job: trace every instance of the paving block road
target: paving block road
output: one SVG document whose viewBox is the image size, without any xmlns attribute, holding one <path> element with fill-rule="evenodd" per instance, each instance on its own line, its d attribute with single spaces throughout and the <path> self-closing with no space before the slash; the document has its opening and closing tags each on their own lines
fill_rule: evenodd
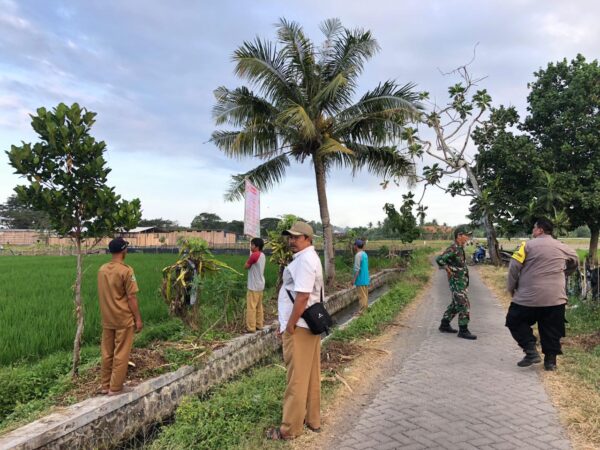
<svg viewBox="0 0 600 450">
<path fill-rule="evenodd" d="M 471 332 L 478 335 L 478 340 L 469 341 L 438 331 L 439 321 L 450 299 L 450 295 L 444 271 L 436 271 L 430 288 L 413 314 L 405 319 L 405 327 L 394 340 L 393 355 L 388 364 L 386 374 L 367 400 L 346 417 L 337 419 L 329 440 L 323 447 L 338 450 L 389 449 L 477 449 L 481 450 L 570 449 L 571 445 L 540 380 L 540 364 L 522 369 L 515 364 L 523 355 L 504 326 L 505 310 L 491 292 L 482 283 L 476 269 L 471 271 L 471 285 L 468 291 L 471 305 Z M 458 328 L 455 317 L 453 327 Z"/>
</svg>

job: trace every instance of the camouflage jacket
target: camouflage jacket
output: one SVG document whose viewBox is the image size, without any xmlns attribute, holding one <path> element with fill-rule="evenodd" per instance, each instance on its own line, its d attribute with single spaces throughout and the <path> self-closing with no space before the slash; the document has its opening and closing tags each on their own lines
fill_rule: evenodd
<svg viewBox="0 0 600 450">
<path fill-rule="evenodd" d="M 454 292 L 458 292 L 466 290 L 469 284 L 469 277 L 464 248 L 454 243 L 435 259 L 439 267 L 445 267 L 450 270 L 449 279 L 450 290 Z"/>
</svg>

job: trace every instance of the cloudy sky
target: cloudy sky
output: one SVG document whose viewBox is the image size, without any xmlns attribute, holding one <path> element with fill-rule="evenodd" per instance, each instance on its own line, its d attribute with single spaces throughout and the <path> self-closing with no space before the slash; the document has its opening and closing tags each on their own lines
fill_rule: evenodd
<svg viewBox="0 0 600 450">
<path fill-rule="evenodd" d="M 36 141 L 28 116 L 41 106 L 50 108 L 61 102 L 76 102 L 99 114 L 92 134 L 107 143 L 111 185 L 125 198 L 140 197 L 146 218 L 165 217 L 187 226 L 196 214 L 209 210 L 228 220 L 243 218 L 243 203 L 224 203 L 223 194 L 232 174 L 250 170 L 256 161 L 227 159 L 208 141 L 214 126 L 211 116 L 214 89 L 221 85 L 236 87 L 242 83 L 233 76 L 232 52 L 244 41 L 255 37 L 274 38 L 274 23 L 281 17 L 299 22 L 316 42 L 320 42 L 319 21 L 338 16 L 347 28 L 362 27 L 372 30 L 382 50 L 367 64 L 356 97 L 385 79 L 396 79 L 399 83 L 414 82 L 441 104 L 446 100 L 446 87 L 456 81 L 441 74 L 469 61 L 478 42 L 477 56 L 470 68 L 475 75 L 488 77 L 480 85 L 488 89 L 495 104 L 514 105 L 525 115 L 527 83 L 533 79 L 533 72 L 553 61 L 582 54 L 589 60 L 598 59 L 600 52 L 600 1 L 530 1 L 526 0 L 478 1 L 375 0 L 231 1 L 138 0 L 66 1 L 0 0 L 0 202 L 4 201 L 18 182 L 4 152 L 13 144 Z M 347 171 L 333 172 L 328 182 L 331 216 L 334 224 L 356 226 L 384 219 L 383 203 L 400 203 L 406 185 L 381 191 L 379 180 L 363 172 L 353 179 Z M 293 166 L 282 184 L 262 196 L 261 217 L 292 213 L 316 220 L 319 216 L 311 167 Z M 465 221 L 468 201 L 432 192 L 424 196 L 430 218 L 453 225 Z"/>
</svg>

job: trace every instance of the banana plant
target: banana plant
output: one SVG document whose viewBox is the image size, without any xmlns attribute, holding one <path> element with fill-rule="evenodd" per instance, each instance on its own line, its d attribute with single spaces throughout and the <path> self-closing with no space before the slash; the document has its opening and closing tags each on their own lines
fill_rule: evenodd
<svg viewBox="0 0 600 450">
<path fill-rule="evenodd" d="M 285 268 L 292 260 L 293 254 L 289 246 L 288 240 L 287 236 L 283 236 L 281 233 L 285 230 L 289 229 L 298 219 L 296 215 L 286 214 L 288 215 L 283 215 L 275 230 L 269 232 L 269 240 L 268 245 L 272 252 L 270 258 L 270 262 L 275 264 L 279 267 L 275 293 L 276 297 L 282 285 L 283 272 Z"/>
<path fill-rule="evenodd" d="M 197 314 L 198 307 L 202 292 L 203 280 L 207 274 L 226 270 L 241 276 L 242 274 L 215 257 L 210 250 L 206 241 L 198 238 L 180 238 L 177 243 L 180 249 L 177 262 L 163 269 L 163 279 L 161 291 L 164 300 L 168 306 L 171 314 L 181 318 L 187 325 L 194 329 L 198 329 Z"/>
</svg>

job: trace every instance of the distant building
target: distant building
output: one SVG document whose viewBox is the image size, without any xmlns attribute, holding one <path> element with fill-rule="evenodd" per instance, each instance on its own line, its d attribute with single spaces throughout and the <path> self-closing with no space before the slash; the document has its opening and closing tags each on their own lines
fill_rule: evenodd
<svg viewBox="0 0 600 450">
<path fill-rule="evenodd" d="M 191 237 L 204 239 L 210 246 L 215 247 L 224 246 L 236 243 L 236 234 L 220 230 L 198 231 L 173 231 L 167 232 L 155 227 L 138 227 L 126 232 L 117 234 L 122 236 L 129 241 L 132 247 L 154 247 L 167 246 L 171 247 L 176 246 L 177 240 L 181 237 Z M 45 244 L 62 246 L 70 245 L 70 238 L 58 236 L 56 233 L 51 233 L 33 230 L 0 229 L 0 244 L 4 244 L 21 246 L 39 244 Z M 99 242 L 97 247 L 106 247 L 113 237 L 106 237 Z"/>
<path fill-rule="evenodd" d="M 452 234 L 453 228 L 448 226 L 440 225 L 425 225 L 420 227 L 422 239 L 431 240 L 447 239 L 452 238 Z"/>
</svg>

